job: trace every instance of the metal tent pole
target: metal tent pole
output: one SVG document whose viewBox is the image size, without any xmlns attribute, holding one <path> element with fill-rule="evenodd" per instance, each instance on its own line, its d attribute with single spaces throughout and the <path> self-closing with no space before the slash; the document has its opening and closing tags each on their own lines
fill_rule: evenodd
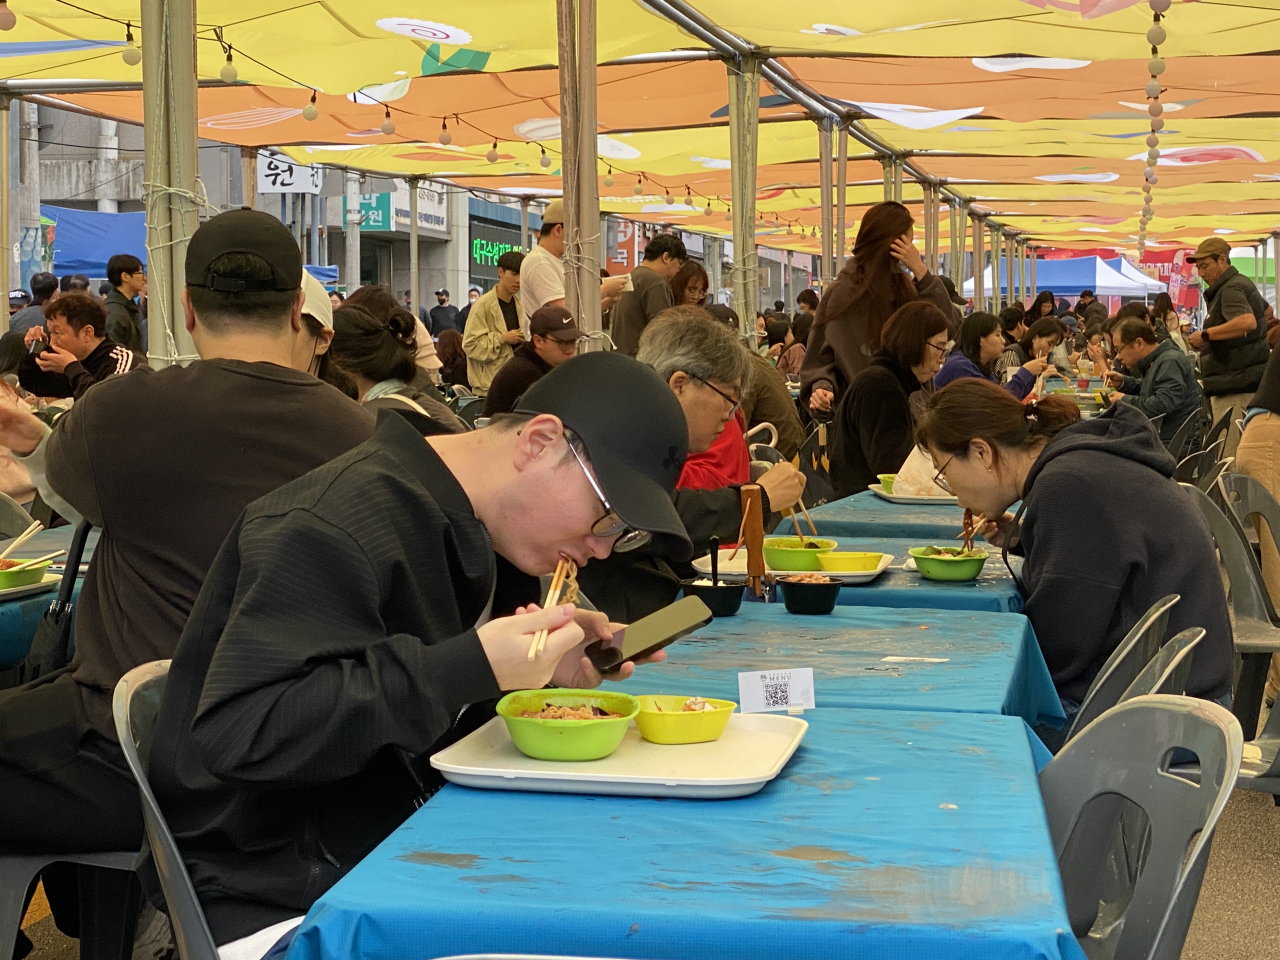
<svg viewBox="0 0 1280 960">
<path fill-rule="evenodd" d="M 848 130 L 847 125 L 841 124 L 838 134 L 836 203 L 837 207 L 836 222 L 836 242 L 833 275 L 838 275 L 843 268 L 846 257 L 847 197 Z"/>
<path fill-rule="evenodd" d="M 521 238 L 519 248 L 522 252 L 528 252 L 530 248 L 529 245 L 529 201 L 527 197 L 521 197 L 520 202 L 521 213 L 520 216 L 521 232 L 520 230 Z"/>
<path fill-rule="evenodd" d="M 0 97 L 0 286 L 6 297 L 11 289 L 12 243 L 9 233 L 10 221 L 10 191 L 11 187 L 10 140 L 10 97 Z M 8 310 L 0 311 L 0 332 L 6 332 L 9 328 L 9 317 Z"/>
<path fill-rule="evenodd" d="M 1037 258 L 1035 254 L 1035 247 L 1028 245 L 1028 260 L 1030 284 L 1032 297 L 1038 296 L 1037 271 Z"/>
<path fill-rule="evenodd" d="M 195 24 L 195 0 L 141 0 L 146 200 L 148 228 L 149 327 L 148 346 L 152 367 L 196 360 L 195 346 L 185 328 L 182 294 L 185 283 L 185 259 L 188 242 L 199 225 L 196 81 Z"/>
<path fill-rule="evenodd" d="M 361 286 L 361 240 L 360 177 L 356 171 L 348 170 L 345 173 L 345 198 L 346 202 L 344 243 L 345 263 L 343 278 L 348 296 Z"/>
<path fill-rule="evenodd" d="M 883 197 L 884 201 L 889 201 L 893 200 L 893 177 L 894 161 L 892 157 L 882 157 L 883 179 Z"/>
<path fill-rule="evenodd" d="M 821 257 L 820 277 L 825 291 L 833 277 L 832 271 L 834 230 L 833 219 L 832 123 L 829 117 L 821 117 L 816 122 L 819 132 Z"/>
<path fill-rule="evenodd" d="M 561 113 L 562 180 L 565 215 L 565 306 L 576 318 L 580 328 L 589 333 L 602 331 L 599 290 L 599 211 L 596 134 L 596 23 L 595 0 L 556 0 L 559 41 L 559 78 Z"/>
<path fill-rule="evenodd" d="M 761 64 L 759 56 L 747 55 L 726 60 L 729 88 L 730 157 L 732 166 L 732 213 L 734 252 L 731 279 L 735 309 L 739 316 L 741 333 L 755 341 L 755 313 L 759 306 L 759 279 L 755 232 L 755 216 L 759 87 Z"/>
<path fill-rule="evenodd" d="M 322 265 L 326 262 L 322 248 L 321 229 L 321 220 L 323 213 L 323 198 L 315 194 L 311 194 L 306 198 L 309 206 L 310 246 L 310 254 L 315 264 Z"/>
<path fill-rule="evenodd" d="M 1280 235 L 1272 233 L 1271 240 L 1273 276 L 1272 291 L 1272 304 L 1274 310 L 1280 311 Z"/>
<path fill-rule="evenodd" d="M 419 316 L 421 296 L 420 285 L 419 236 L 418 226 L 419 218 L 419 178 L 412 177 L 408 179 L 410 196 L 409 201 L 409 260 L 411 303 L 411 311 L 415 317 Z"/>
<path fill-rule="evenodd" d="M 1009 247 L 1011 251 L 1013 260 L 1013 271 L 1016 302 L 1020 305 L 1025 305 L 1025 298 L 1023 276 L 1023 265 L 1021 255 L 1021 245 L 1018 238 L 1012 237 L 1009 241 Z"/>
<path fill-rule="evenodd" d="M 971 217 L 973 261 L 974 295 L 975 310 L 984 311 L 988 309 L 985 291 L 985 230 L 981 219 L 977 217 Z"/>
<path fill-rule="evenodd" d="M 895 158 L 893 172 L 893 199 L 901 204 L 903 195 L 903 161 L 899 158 Z"/>
</svg>

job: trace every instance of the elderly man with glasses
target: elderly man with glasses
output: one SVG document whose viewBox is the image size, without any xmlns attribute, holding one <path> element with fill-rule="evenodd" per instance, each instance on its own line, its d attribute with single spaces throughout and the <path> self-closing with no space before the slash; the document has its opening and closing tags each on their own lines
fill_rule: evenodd
<svg viewBox="0 0 1280 960">
<path fill-rule="evenodd" d="M 702 308 L 681 305 L 665 311 L 645 328 L 636 358 L 656 370 L 678 401 L 688 425 L 690 457 L 674 494 L 674 505 L 698 554 L 706 553 L 711 536 L 728 545 L 736 540 L 742 519 L 740 486 L 749 479 L 749 461 L 736 414 L 752 370 L 751 359 L 735 332 L 715 320 Z M 693 576 L 693 566 L 655 542 L 623 555 L 617 555 L 583 570 L 578 579 L 583 591 L 599 609 L 620 621 L 636 620 L 674 601 L 680 589 L 679 580 Z M 776 464 L 757 480 L 764 493 L 766 524 L 775 524 L 781 513 L 798 501 L 804 489 L 804 476 L 790 463 Z M 727 436 L 741 448 L 736 468 L 730 449 L 708 463 L 706 457 L 734 444 L 724 442 Z M 710 480 L 714 474 L 728 475 L 734 468 L 740 470 L 732 479 Z M 639 410 L 628 424 L 644 415 Z"/>
<path fill-rule="evenodd" d="M 240 956 L 265 937 L 268 946 L 290 935 L 311 904 L 443 784 L 427 760 L 444 738 L 465 733 L 493 715 L 488 702 L 508 691 L 546 686 L 593 687 L 603 679 L 584 655 L 585 644 L 614 635 L 605 617 L 564 604 L 542 611 L 538 580 L 566 558 L 581 567 L 648 542 L 684 560 L 693 550 L 670 498 L 686 456 L 688 433 L 679 403 L 653 370 L 619 354 L 595 352 L 560 365 L 522 395 L 520 410 L 475 433 L 422 435 L 404 419 L 384 414 L 371 441 L 249 506 L 237 522 L 209 574 L 175 654 L 153 745 L 150 778 L 202 901 L 215 941 Z M 531 642 L 540 629 L 549 631 L 542 653 L 530 656 Z M 154 892 L 154 874 L 144 869 L 144 882 Z"/>
</svg>

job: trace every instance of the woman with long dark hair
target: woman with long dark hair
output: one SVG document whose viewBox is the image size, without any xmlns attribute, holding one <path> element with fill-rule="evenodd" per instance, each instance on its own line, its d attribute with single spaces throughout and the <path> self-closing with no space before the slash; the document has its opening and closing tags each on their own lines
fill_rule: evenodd
<svg viewBox="0 0 1280 960">
<path fill-rule="evenodd" d="M 440 374 L 442 383 L 470 388 L 467 378 L 467 361 L 462 342 L 462 335 L 455 330 L 442 330 L 437 342 L 437 354 L 442 364 Z"/>
<path fill-rule="evenodd" d="M 1161 292 L 1156 297 L 1150 309 L 1150 324 L 1159 339 L 1170 339 L 1185 354 L 1191 355 L 1195 353 L 1181 333 L 1179 317 L 1168 292 Z"/>
<path fill-rule="evenodd" d="M 996 367 L 1005 351 L 1004 337 L 1000 320 L 991 313 L 977 312 L 965 319 L 961 326 L 957 344 L 934 379 L 935 389 L 941 389 L 956 380 L 968 377 L 982 379 L 999 384 Z M 1036 357 L 1016 369 L 1009 381 L 1002 386 L 1019 401 L 1030 393 L 1038 376 L 1048 368 L 1047 360 Z"/>
<path fill-rule="evenodd" d="M 999 362 L 1000 379 L 1004 382 L 1011 382 L 1017 371 L 1036 359 L 1047 359 L 1048 355 L 1063 339 L 1063 325 L 1053 315 L 1039 319 L 1031 324 L 1021 338 L 1008 346 Z M 1039 372 L 1044 373 L 1046 368 L 1050 375 L 1060 375 L 1056 368 L 1049 366 Z"/>
<path fill-rule="evenodd" d="M 1157 600 L 1175 593 L 1182 599 L 1172 608 L 1167 635 L 1195 626 L 1208 632 L 1196 648 L 1186 692 L 1219 702 L 1230 695 L 1233 665 L 1232 632 L 1208 526 L 1193 503 L 1171 478 L 1176 466 L 1142 412 L 1129 404 L 1117 404 L 1092 420 L 1082 421 L 1076 404 L 1059 395 L 1025 405 L 991 383 L 963 378 L 933 395 L 915 430 L 915 440 L 932 459 L 940 485 L 958 497 L 959 505 L 995 522 L 982 521 L 979 532 L 997 549 L 1014 549 L 1026 559 L 1016 582 L 1069 723 L 1099 669 L 1126 634 Z M 1039 731 L 1053 749 L 1063 732 Z M 1004 512 L 1021 500 L 1018 518 Z"/>
<path fill-rule="evenodd" d="M 709 292 L 708 274 L 701 264 L 692 259 L 686 259 L 670 282 L 673 295 L 673 305 L 704 306 Z"/>
<path fill-rule="evenodd" d="M 1025 324 L 1029 327 L 1038 320 L 1044 317 L 1053 317 L 1055 313 L 1055 301 L 1054 294 L 1048 289 L 1040 292 L 1034 301 L 1025 311 Z"/>
<path fill-rule="evenodd" d="M 808 409 L 824 415 L 830 411 L 856 375 L 870 365 L 873 356 L 881 346 L 881 331 L 890 316 L 903 305 L 921 299 L 933 304 L 948 318 L 954 318 L 949 297 L 940 279 L 926 270 L 922 257 L 913 244 L 914 219 L 903 204 L 888 201 L 872 206 L 861 221 L 852 254 L 833 285 L 824 294 L 817 309 L 801 374 L 801 401 Z"/>
<path fill-rule="evenodd" d="M 813 314 L 800 312 L 796 316 L 787 334 L 784 344 L 784 349 L 777 363 L 777 369 L 788 377 L 796 377 L 800 375 L 813 322 Z"/>
<path fill-rule="evenodd" d="M 881 333 L 881 345 L 868 366 L 857 374 L 837 406 L 830 450 L 830 473 L 837 495 L 843 497 L 862 492 L 875 482 L 878 474 L 896 472 L 911 453 L 914 419 L 911 397 L 929 385 L 941 367 L 949 336 L 948 315 L 929 302 L 915 301 L 902 306 L 888 319 Z"/>
</svg>

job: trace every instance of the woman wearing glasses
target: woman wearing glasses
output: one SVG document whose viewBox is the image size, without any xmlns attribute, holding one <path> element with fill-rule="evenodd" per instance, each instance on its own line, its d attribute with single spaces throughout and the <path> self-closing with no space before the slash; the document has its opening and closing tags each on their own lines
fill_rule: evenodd
<svg viewBox="0 0 1280 960">
<path fill-rule="evenodd" d="M 1074 403 L 1057 395 L 1025 406 L 995 384 L 963 378 L 932 396 L 914 436 L 939 471 L 935 482 L 956 495 L 960 506 L 992 519 L 978 530 L 993 546 L 1025 557 L 1018 588 L 1070 723 L 1101 665 L 1154 602 L 1174 593 L 1181 598 L 1172 611 L 1167 635 L 1195 626 L 1208 632 L 1195 650 L 1187 694 L 1224 702 L 1230 697 L 1233 652 L 1226 601 L 1208 528 L 1192 501 L 1171 478 L 1176 465 L 1140 410 L 1120 403 L 1091 421 L 1082 421 Z M 1062 731 L 1038 731 L 1052 750 L 1061 743 Z M 1021 499 L 1018 518 L 1004 512 Z"/>
<path fill-rule="evenodd" d="M 887 321 L 880 337 L 882 348 L 872 356 L 870 366 L 855 376 L 836 410 L 830 454 L 830 474 L 838 497 L 860 493 L 876 482 L 877 474 L 897 472 L 911 452 L 914 420 L 910 398 L 932 381 L 942 367 L 949 337 L 947 316 L 930 302 L 916 301 L 899 308 Z"/>
</svg>

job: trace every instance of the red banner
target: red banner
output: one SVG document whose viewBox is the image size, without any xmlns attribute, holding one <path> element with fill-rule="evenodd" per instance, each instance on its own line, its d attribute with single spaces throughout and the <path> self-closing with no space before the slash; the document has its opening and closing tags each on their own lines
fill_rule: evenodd
<svg viewBox="0 0 1280 960">
<path fill-rule="evenodd" d="M 1169 294 L 1175 308 L 1184 307 L 1195 308 L 1199 303 L 1198 277 L 1193 264 L 1186 262 L 1186 255 L 1192 252 L 1193 248 L 1178 248 L 1171 250 L 1149 250 L 1145 251 L 1139 266 L 1145 272 L 1151 273 L 1158 279 L 1169 284 Z"/>
</svg>

